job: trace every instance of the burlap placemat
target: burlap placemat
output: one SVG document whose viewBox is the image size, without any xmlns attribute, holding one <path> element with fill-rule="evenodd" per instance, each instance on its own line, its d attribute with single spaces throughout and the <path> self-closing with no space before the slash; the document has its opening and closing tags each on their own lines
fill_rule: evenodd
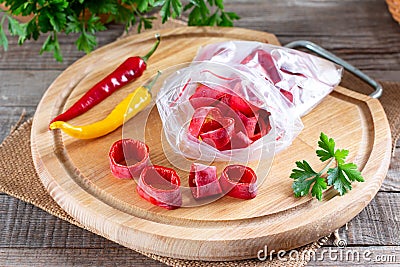
<svg viewBox="0 0 400 267">
<path fill-rule="evenodd" d="M 12 132 L 3 142 L 0 146 L 0 191 L 34 205 L 56 216 L 73 224 L 98 234 L 94 229 L 90 229 L 81 224 L 63 210 L 58 205 L 50 196 L 45 189 L 36 173 L 31 156 L 30 143 L 30 136 L 32 119 L 30 119 L 20 125 L 16 125 Z M 306 255 L 296 261 L 287 257 L 285 262 L 276 258 L 268 261 L 260 261 L 256 259 L 239 261 L 215 262 L 207 262 L 169 258 L 147 253 L 139 252 L 149 257 L 171 266 L 305 266 L 310 259 L 311 252 L 316 251 L 328 238 L 324 238 L 319 241 L 297 249 L 299 255 Z M 383 82 L 382 84 L 384 88 L 384 93 L 381 99 L 381 102 L 387 114 L 391 128 L 393 140 L 393 144 L 395 144 L 400 134 L 400 94 L 400 83 Z M 352 88 L 356 88 L 363 93 L 370 92 L 370 88 L 357 79 L 351 76 L 346 74 L 342 83 L 345 87 Z M 162 26 L 158 25 L 157 28 L 182 26 L 182 22 L 178 21 L 170 21 L 169 24 Z"/>
</svg>

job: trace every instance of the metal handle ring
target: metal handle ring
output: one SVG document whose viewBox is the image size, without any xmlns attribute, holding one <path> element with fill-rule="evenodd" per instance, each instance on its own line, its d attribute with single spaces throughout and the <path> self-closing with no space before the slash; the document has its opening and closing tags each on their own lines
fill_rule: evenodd
<svg viewBox="0 0 400 267">
<path fill-rule="evenodd" d="M 383 94 L 383 89 L 381 85 L 363 72 L 346 61 L 342 59 L 330 52 L 312 42 L 303 40 L 295 41 L 289 43 L 284 46 L 290 48 L 296 48 L 300 47 L 305 48 L 313 52 L 322 57 L 342 66 L 342 67 L 362 80 L 374 88 L 376 90 L 368 96 L 374 98 L 378 98 Z"/>
</svg>

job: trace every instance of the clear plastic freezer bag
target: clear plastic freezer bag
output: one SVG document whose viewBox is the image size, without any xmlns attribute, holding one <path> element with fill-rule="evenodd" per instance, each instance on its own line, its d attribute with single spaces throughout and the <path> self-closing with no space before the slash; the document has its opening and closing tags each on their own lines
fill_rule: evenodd
<svg viewBox="0 0 400 267">
<path fill-rule="evenodd" d="M 205 161 L 228 161 L 245 162 L 270 158 L 277 152 L 289 146 L 302 129 L 302 123 L 292 103 L 272 84 L 243 65 L 225 64 L 210 62 L 192 62 L 191 64 L 179 67 L 167 77 L 157 95 L 156 103 L 161 118 L 166 139 L 175 152 L 189 158 Z"/>
<path fill-rule="evenodd" d="M 252 71 L 257 73 L 267 81 L 273 84 L 289 101 L 293 103 L 299 116 L 303 116 L 310 111 L 339 84 L 342 76 L 342 67 L 324 59 L 299 51 L 282 47 L 258 42 L 242 41 L 231 41 L 227 42 L 215 43 L 201 48 L 193 61 L 208 61 L 229 64 L 238 64 L 246 66 Z M 264 90 L 261 86 L 260 90 Z"/>
<path fill-rule="evenodd" d="M 175 152 L 189 158 L 208 161 L 233 161 L 244 162 L 268 158 L 289 146 L 302 129 L 301 117 L 313 108 L 339 84 L 342 73 L 342 68 L 326 60 L 295 50 L 257 42 L 239 41 L 232 41 L 212 44 L 202 47 L 192 63 L 178 68 L 166 79 L 157 96 L 157 105 L 163 125 L 166 138 Z"/>
</svg>

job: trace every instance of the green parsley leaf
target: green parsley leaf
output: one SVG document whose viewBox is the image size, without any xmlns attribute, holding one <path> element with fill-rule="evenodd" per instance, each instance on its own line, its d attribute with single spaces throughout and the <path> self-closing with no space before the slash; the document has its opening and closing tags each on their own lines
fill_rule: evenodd
<svg viewBox="0 0 400 267">
<path fill-rule="evenodd" d="M 9 31 L 11 35 L 16 35 L 21 36 L 25 35 L 24 26 L 21 24 L 15 19 L 11 17 L 7 16 L 8 21 Z"/>
<path fill-rule="evenodd" d="M 338 191 L 340 195 L 343 195 L 352 189 L 351 182 L 347 180 L 345 176 L 343 174 L 342 169 L 341 171 L 338 167 L 334 169 L 339 169 L 333 173 L 337 174 L 336 175 L 331 177 L 331 180 L 333 183 L 334 188 Z"/>
<path fill-rule="evenodd" d="M 171 15 L 170 8 L 171 2 L 170 0 L 166 0 L 162 7 L 160 11 L 160 14 L 162 18 L 162 23 L 165 23 Z"/>
<path fill-rule="evenodd" d="M 316 151 L 317 155 L 320 159 L 323 162 L 334 157 L 335 157 L 335 143 L 333 139 L 332 138 L 328 138 L 327 135 L 321 132 L 320 136 L 320 140 L 318 142 L 318 146 L 322 149 Z"/>
<path fill-rule="evenodd" d="M 3 25 L 5 21 L 6 15 L 4 15 L 0 22 L 0 46 L 3 46 L 4 51 L 7 51 L 8 49 L 8 40 L 3 28 Z"/>
<path fill-rule="evenodd" d="M 42 47 L 40 51 L 40 55 L 41 54 L 44 52 L 53 52 L 53 55 L 56 60 L 60 62 L 62 62 L 63 59 L 62 56 L 59 43 L 58 40 L 56 31 L 55 33 L 54 31 L 52 35 L 51 33 L 47 38 Z"/>
<path fill-rule="evenodd" d="M 168 19 L 179 17 L 185 10 L 188 14 L 188 26 L 233 26 L 233 21 L 239 18 L 236 13 L 224 11 L 224 0 L 191 0 L 187 1 L 177 0 L 78 0 L 71 1 L 65 0 L 34 0 L 30 1 L 18 0 L 7 0 L 3 2 L 10 8 L 4 13 L 0 27 L 0 45 L 7 49 L 9 45 L 5 31 L 7 25 L 3 25 L 8 15 L 34 15 L 33 19 L 27 23 L 19 23 L 11 17 L 8 21 L 9 34 L 19 36 L 18 43 L 22 44 L 29 39 L 37 40 L 41 34 L 45 34 L 47 38 L 42 47 L 40 53 L 53 51 L 60 61 L 62 53 L 58 50 L 59 45 L 53 33 L 77 33 L 76 47 L 88 53 L 97 45 L 96 33 L 106 29 L 105 24 L 112 21 L 123 23 L 126 29 L 136 24 L 139 32 L 143 29 L 148 29 L 152 28 L 153 17 L 147 15 L 159 10 L 164 24 Z M 105 22 L 99 20 L 102 15 L 107 15 L 109 19 Z"/>
<path fill-rule="evenodd" d="M 340 167 L 342 171 L 343 171 L 349 180 L 353 182 L 356 181 L 360 182 L 364 182 L 364 179 L 359 171 L 358 172 L 357 165 L 353 163 L 347 163 L 345 164 L 341 164 Z"/>
<path fill-rule="evenodd" d="M 299 161 L 296 162 L 298 169 L 293 169 L 291 174 L 290 177 L 294 179 L 304 180 L 306 179 L 314 176 L 317 175 L 317 171 L 316 173 L 311 167 L 307 161 L 303 160 L 303 162 Z"/>
<path fill-rule="evenodd" d="M 334 156 L 336 160 L 339 163 L 337 164 L 341 164 L 345 162 L 345 160 L 349 153 L 349 151 L 344 149 L 337 149 Z"/>
<path fill-rule="evenodd" d="M 343 195 L 352 189 L 351 183 L 356 181 L 363 183 L 364 179 L 354 163 L 346 163 L 345 161 L 350 151 L 343 149 L 335 149 L 335 144 L 334 140 L 323 133 L 321 133 L 318 145 L 320 149 L 315 152 L 322 162 L 332 159 L 323 170 L 317 173 L 305 160 L 296 162 L 297 169 L 293 169 L 290 178 L 294 179 L 292 187 L 296 197 L 308 195 L 311 187 L 311 195 L 319 200 L 322 200 L 322 192 L 326 189 L 328 185 L 334 187 L 334 189 L 338 191 L 340 195 Z M 328 167 L 335 162 L 336 166 L 332 168 Z M 327 170 L 325 179 L 324 174 L 325 170 Z"/>
<path fill-rule="evenodd" d="M 296 162 L 298 169 L 293 169 L 290 177 L 294 179 L 292 187 L 294 191 L 295 196 L 298 197 L 304 196 L 309 194 L 311 187 L 311 192 L 312 196 L 315 196 L 318 200 L 322 200 L 322 194 L 323 190 L 327 188 L 327 185 L 325 179 L 321 177 L 318 173 L 313 170 L 307 161 L 304 160 L 303 162 L 299 161 Z"/>
<path fill-rule="evenodd" d="M 312 188 L 311 193 L 312 191 L 312 196 L 318 198 L 316 199 L 321 200 L 322 198 L 323 189 L 324 191 L 327 187 L 326 179 L 318 175 L 315 178 L 315 182 Z"/>
<path fill-rule="evenodd" d="M 6 35 L 3 29 L 2 25 L 0 25 L 0 46 L 3 46 L 5 52 L 6 51 L 8 50 L 8 40 Z"/>
<path fill-rule="evenodd" d="M 78 49 L 78 50 L 83 51 L 86 53 L 88 53 L 92 51 L 97 44 L 96 36 L 95 36 L 92 34 L 88 33 L 85 31 L 83 31 L 78 38 L 75 43 Z"/>
</svg>

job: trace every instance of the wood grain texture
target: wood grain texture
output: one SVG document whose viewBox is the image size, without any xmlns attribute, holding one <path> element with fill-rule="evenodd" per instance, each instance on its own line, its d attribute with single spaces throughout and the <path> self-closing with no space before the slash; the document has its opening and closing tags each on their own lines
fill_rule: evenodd
<svg viewBox="0 0 400 267">
<path fill-rule="evenodd" d="M 82 141 L 71 138 L 58 132 L 52 133 L 47 130 L 47 123 L 56 114 L 67 107 L 86 91 L 88 87 L 118 64 L 125 50 L 133 44 L 142 49 L 147 46 L 153 33 L 149 33 L 138 36 L 134 36 L 114 43 L 83 58 L 60 75 L 45 94 L 37 109 L 32 129 L 32 142 L 33 158 L 39 175 L 49 192 L 61 207 L 82 223 L 94 229 L 103 235 L 125 246 L 168 256 L 190 259 L 215 260 L 241 259 L 255 257 L 258 250 L 266 243 L 272 249 L 289 249 L 309 243 L 327 234 L 347 222 L 362 210 L 377 192 L 387 171 L 390 157 L 390 134 L 388 124 L 382 108 L 378 101 L 340 87 L 303 119 L 305 128 L 290 148 L 277 156 L 265 183 L 260 186 L 257 198 L 251 201 L 239 201 L 226 197 L 204 206 L 167 211 L 145 202 L 136 194 L 126 194 L 134 189 L 134 182 L 117 180 L 108 171 L 107 153 L 112 142 L 121 138 L 120 130 L 96 140 Z M 334 136 L 339 146 L 347 147 L 353 152 L 350 156 L 361 168 L 366 181 L 362 186 L 355 186 L 351 193 L 339 199 L 331 189 L 327 191 L 321 204 L 307 198 L 297 199 L 292 196 L 290 175 L 291 163 L 299 158 L 307 158 L 314 153 L 316 140 L 322 127 L 329 136 Z M 274 37 L 265 33 L 238 29 L 190 28 L 180 28 L 161 31 L 163 41 L 149 66 L 149 72 L 187 61 L 194 56 L 200 45 L 224 40 L 237 39 L 276 42 Z M 157 164 L 169 166 L 155 132 L 161 132 L 151 125 L 162 125 L 151 112 L 146 128 L 151 136 L 148 143 Z M 85 124 L 107 114 L 107 105 L 103 105 L 102 110 L 97 109 L 73 120 L 74 124 Z M 104 65 L 101 71 L 92 71 L 92 66 L 100 57 Z M 187 173 L 178 170 L 184 185 Z M 179 54 L 174 50 L 176 42 L 180 43 Z M 132 125 L 137 128 L 139 121 L 128 122 Z M 336 216 L 345 209 L 346 213 L 339 217 Z M 133 84 L 131 88 L 137 88 L 139 81 Z M 359 139 L 360 143 L 353 142 L 354 138 Z M 315 216 L 321 212 L 325 216 Z M 140 122 L 145 119 L 139 116 Z M 318 163 L 311 159 L 311 163 Z"/>
<path fill-rule="evenodd" d="M 140 266 L 153 267 L 168 266 L 124 247 L 120 247 L 118 248 L 105 248 L 81 249 L 53 248 L 49 249 L 43 248 L 31 248 L 27 249 L 15 248 L 10 248 L 6 249 L 0 248 L 0 262 L 3 266 L 12 267 L 26 267 L 34 265 L 36 267 L 59 266 L 68 267 L 72 266 L 87 267 L 99 266 L 106 267 L 110 266 L 115 267 L 119 266 L 123 267 L 128 266 Z"/>
<path fill-rule="evenodd" d="M 382 191 L 395 192 L 400 192 L 400 150 L 399 146 L 396 150 L 394 155 L 391 161 L 390 169 L 389 170 L 386 178 L 381 188 Z"/>
<path fill-rule="evenodd" d="M 22 114 L 25 114 L 26 117 L 30 117 L 34 115 L 35 111 L 35 107 L 1 107 L 0 105 L 0 140 L 2 140 L 7 136 L 10 134 L 11 130 L 16 124 L 20 119 Z"/>
<path fill-rule="evenodd" d="M 288 1 L 272 0 L 268 1 L 260 0 L 245 1 L 237 0 L 226 1 L 226 10 L 236 11 L 242 18 L 234 24 L 239 27 L 272 32 L 279 38 L 282 44 L 299 39 L 306 39 L 317 43 L 360 68 L 366 71 L 374 77 L 385 80 L 398 80 L 394 72 L 400 72 L 400 48 L 397 44 L 400 40 L 400 30 L 397 23 L 393 21 L 387 9 L 386 2 L 379 0 L 321 1 L 305 0 L 294 0 Z M 11 38 L 9 51 L 5 53 L 0 50 L 0 69 L 54 69 L 63 70 L 84 54 L 75 50 L 74 38 L 61 35 L 60 40 L 65 59 L 62 64 L 56 63 L 49 53 L 39 57 L 37 54 L 41 46 L 41 42 L 28 41 L 26 45 L 19 47 L 16 38 Z M 99 47 L 114 40 L 123 32 L 123 26 L 110 24 L 109 30 L 99 33 Z M 25 60 L 20 60 L 22 55 Z"/>
<path fill-rule="evenodd" d="M 61 220 L 31 205 L 6 195 L 0 195 L 0 220 L 5 222 L 0 229 L 0 233 L 2 237 L 0 240 L 0 248 L 6 248 L 10 247 L 19 248 L 67 248 L 71 249 L 76 248 L 113 248 L 120 247 L 120 245 Z M 356 246 L 360 245 L 371 246 L 397 246 L 400 242 L 398 234 L 400 228 L 399 211 L 400 194 L 382 192 L 378 192 L 376 196 L 367 207 L 344 227 L 339 230 L 341 238 L 346 240 L 350 246 Z M 331 238 L 327 244 L 333 246 L 334 238 Z"/>
<path fill-rule="evenodd" d="M 8 70 L 0 71 L 0 78 L 2 89 L 0 92 L 0 107 L 32 107 L 35 109 L 45 91 L 56 77 L 62 72 L 58 71 L 34 71 Z"/>
</svg>

